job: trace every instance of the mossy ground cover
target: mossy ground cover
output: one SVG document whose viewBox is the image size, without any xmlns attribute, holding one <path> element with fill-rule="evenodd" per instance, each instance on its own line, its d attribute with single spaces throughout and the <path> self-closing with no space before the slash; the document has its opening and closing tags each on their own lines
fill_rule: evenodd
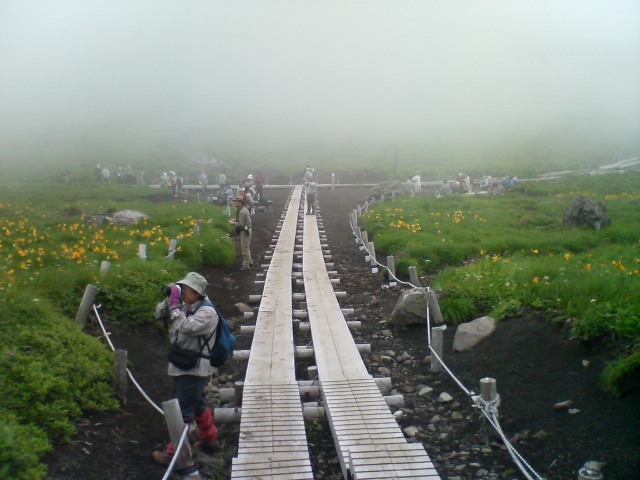
<svg viewBox="0 0 640 480">
<path fill-rule="evenodd" d="M 54 441 L 67 439 L 75 432 L 74 420 L 86 412 L 118 408 L 112 389 L 112 354 L 98 339 L 89 336 L 73 323 L 86 284 L 98 286 L 97 299 L 112 320 L 137 323 L 153 321 L 152 314 L 161 286 L 202 265 L 227 265 L 235 261 L 235 246 L 229 235 L 229 227 L 220 207 L 204 203 L 158 202 L 159 190 L 124 185 L 15 185 L 6 187 L 0 206 L 0 305 L 0 452 L 0 478 L 43 479 L 46 470 L 40 461 Z M 150 217 L 136 225 L 122 226 L 113 224 L 93 225 L 84 221 L 88 215 L 111 213 L 124 209 L 140 210 Z M 175 260 L 166 259 L 171 238 L 179 240 Z M 99 275 L 102 261 L 110 261 L 111 268 L 106 276 Z M 138 257 L 139 244 L 147 245 L 147 261 Z"/>
<path fill-rule="evenodd" d="M 597 176 L 575 176 L 551 182 L 528 183 L 502 196 L 455 195 L 438 198 L 408 198 L 378 205 L 364 216 L 363 225 L 375 243 L 377 254 L 396 256 L 396 267 L 401 274 L 410 266 L 416 266 L 419 272 L 433 277 L 432 285 L 442 290 L 441 307 L 448 322 L 459 323 L 487 314 L 499 319 L 520 315 L 524 310 L 535 311 L 550 319 L 569 323 L 576 338 L 586 341 L 600 339 L 613 340 L 620 350 L 620 358 L 611 364 L 603 378 L 604 387 L 615 393 L 622 393 L 627 378 L 640 372 L 640 260 L 640 174 Z M 588 228 L 569 228 L 562 225 L 563 214 L 578 194 L 604 203 L 614 224 L 599 231 Z"/>
</svg>

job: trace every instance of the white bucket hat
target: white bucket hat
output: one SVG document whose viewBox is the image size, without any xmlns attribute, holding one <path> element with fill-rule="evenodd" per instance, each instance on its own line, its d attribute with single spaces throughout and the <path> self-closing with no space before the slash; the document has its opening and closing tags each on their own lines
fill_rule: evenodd
<svg viewBox="0 0 640 480">
<path fill-rule="evenodd" d="M 205 278 L 201 275 L 195 272 L 189 272 L 184 278 L 175 284 L 188 286 L 202 296 L 206 296 L 206 288 L 208 284 Z"/>
</svg>

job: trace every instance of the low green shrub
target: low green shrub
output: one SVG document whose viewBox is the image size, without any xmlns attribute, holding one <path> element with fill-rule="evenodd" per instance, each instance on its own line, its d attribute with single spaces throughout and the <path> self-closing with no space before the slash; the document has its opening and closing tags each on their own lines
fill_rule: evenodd
<svg viewBox="0 0 640 480">
<path fill-rule="evenodd" d="M 40 457 L 51 451 L 52 447 L 45 432 L 35 424 L 26 424 L 19 422 L 13 414 L 0 408 L 0 416 L 2 420 L 0 424 L 0 478 L 22 480 L 38 480 L 44 478 L 46 474 L 46 466 L 39 462 Z"/>
<path fill-rule="evenodd" d="M 0 295 L 0 303 L 4 306 L 0 311 L 0 411 L 9 412 L 11 420 L 2 433 L 10 436 L 2 440 L 8 442 L 11 436 L 21 431 L 34 433 L 33 442 L 21 441 L 2 455 L 9 455 L 6 461 L 10 469 L 17 471 L 17 475 L 4 478 L 40 478 L 41 468 L 36 465 L 37 457 L 51 448 L 51 442 L 68 439 L 75 431 L 74 421 L 84 411 L 117 409 L 118 405 L 113 396 L 112 386 L 113 364 L 112 355 L 98 339 L 87 335 L 47 299 L 34 297 L 33 292 L 22 290 Z"/>
<path fill-rule="evenodd" d="M 621 355 L 618 359 L 607 364 L 601 378 L 602 385 L 605 390 L 616 396 L 620 396 L 637 387 L 638 380 L 640 380 L 640 343 L 636 343 L 625 355 Z"/>
</svg>

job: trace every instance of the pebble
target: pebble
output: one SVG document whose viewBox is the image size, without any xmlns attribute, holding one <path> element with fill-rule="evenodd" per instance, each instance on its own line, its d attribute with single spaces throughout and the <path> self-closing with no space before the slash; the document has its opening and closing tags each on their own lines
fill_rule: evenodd
<svg viewBox="0 0 640 480">
<path fill-rule="evenodd" d="M 452 401 L 453 399 L 453 397 L 449 394 L 447 392 L 443 392 L 439 395 L 438 400 L 438 402 L 443 403 L 447 403 Z"/>
<path fill-rule="evenodd" d="M 419 430 L 418 428 L 414 426 L 410 426 L 403 429 L 404 434 L 409 437 L 415 437 Z"/>
<path fill-rule="evenodd" d="M 421 397 L 425 396 L 433 392 L 433 388 L 429 387 L 424 387 L 419 390 L 418 395 Z"/>
<path fill-rule="evenodd" d="M 451 415 L 451 420 L 460 420 L 464 419 L 464 416 L 460 413 L 456 411 L 454 411 Z"/>
</svg>

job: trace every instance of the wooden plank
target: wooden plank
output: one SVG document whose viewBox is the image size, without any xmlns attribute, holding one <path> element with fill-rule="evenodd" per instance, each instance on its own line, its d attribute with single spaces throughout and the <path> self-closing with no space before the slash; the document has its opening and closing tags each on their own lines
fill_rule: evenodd
<svg viewBox="0 0 640 480">
<path fill-rule="evenodd" d="M 409 445 L 373 379 L 368 373 L 347 326 L 326 270 L 315 217 L 305 217 L 305 227 L 303 241 L 303 275 L 308 315 L 325 407 L 345 478 L 351 473 L 354 479 L 439 478 L 424 449 L 420 446 L 421 453 Z M 372 447 L 376 447 L 373 455 L 367 454 Z M 356 465 L 351 469 L 352 458 Z M 364 453 L 358 453 L 364 447 Z"/>
<path fill-rule="evenodd" d="M 243 405 L 239 436 L 238 457 L 232 461 L 232 480 L 251 479 L 313 480 L 298 385 L 295 376 L 293 329 L 291 320 L 292 304 L 291 274 L 297 223 L 296 219 L 301 195 L 301 187 L 296 187 L 293 192 L 278 241 L 266 276 L 259 309 L 257 314 L 253 341 L 248 363 L 243 394 Z"/>
</svg>

